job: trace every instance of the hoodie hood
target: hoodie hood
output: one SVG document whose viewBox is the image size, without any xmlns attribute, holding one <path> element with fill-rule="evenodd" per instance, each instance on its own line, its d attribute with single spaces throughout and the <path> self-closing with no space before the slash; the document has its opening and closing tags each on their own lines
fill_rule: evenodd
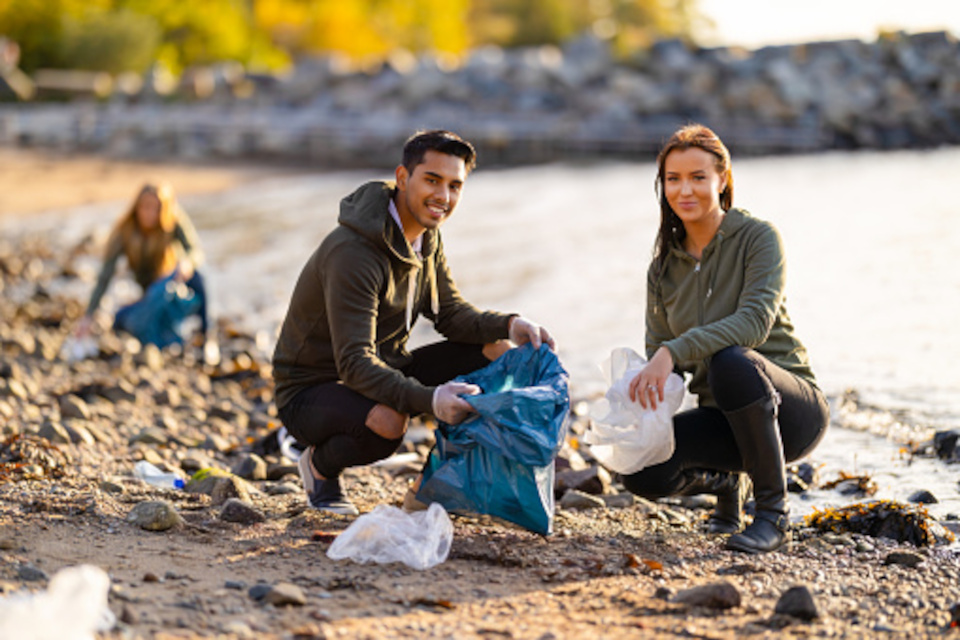
<svg viewBox="0 0 960 640">
<path fill-rule="evenodd" d="M 353 230 L 371 242 L 379 249 L 389 255 L 392 261 L 400 263 L 413 272 L 407 279 L 407 302 L 405 312 L 405 325 L 408 333 L 412 326 L 414 302 L 416 298 L 419 279 L 417 272 L 424 269 L 430 298 L 431 309 L 435 316 L 439 311 L 439 297 L 435 271 L 432 265 L 438 242 L 438 231 L 430 229 L 423 232 L 421 251 L 422 258 L 416 254 L 389 212 L 389 203 L 396 193 L 395 182 L 377 181 L 366 183 L 342 200 L 338 220 L 340 224 Z"/>
<path fill-rule="evenodd" d="M 341 201 L 338 223 L 358 233 L 389 254 L 396 260 L 418 268 L 422 266 L 422 261 L 415 253 L 399 227 L 394 221 L 389 213 L 389 203 L 396 193 L 396 184 L 392 181 L 374 181 L 363 185 Z M 432 229 L 424 231 L 421 252 L 425 261 L 436 251 L 438 232 Z"/>
</svg>

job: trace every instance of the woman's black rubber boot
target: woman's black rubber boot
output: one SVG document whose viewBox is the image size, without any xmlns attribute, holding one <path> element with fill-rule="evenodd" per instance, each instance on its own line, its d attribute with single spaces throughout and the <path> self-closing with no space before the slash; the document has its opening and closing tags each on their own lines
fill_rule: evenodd
<svg viewBox="0 0 960 640">
<path fill-rule="evenodd" d="M 756 511 L 754 521 L 741 532 L 733 535 L 727 541 L 725 548 L 748 553 L 763 553 L 777 550 L 790 540 L 784 455 L 777 417 L 777 395 L 771 395 L 735 411 L 724 412 L 732 428 L 746 471 L 752 480 Z"/>
<path fill-rule="evenodd" d="M 729 472 L 698 468 L 684 471 L 683 476 L 685 481 L 678 495 L 691 495 L 708 494 L 718 496 L 717 504 L 713 513 L 707 521 L 705 529 L 707 533 L 722 534 L 735 533 L 741 529 L 743 505 L 750 491 L 750 481 L 743 473 Z"/>
</svg>

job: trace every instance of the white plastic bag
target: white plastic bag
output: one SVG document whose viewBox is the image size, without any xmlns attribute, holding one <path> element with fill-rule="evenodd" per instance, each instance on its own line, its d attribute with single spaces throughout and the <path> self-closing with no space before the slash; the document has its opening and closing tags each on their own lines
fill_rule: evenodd
<svg viewBox="0 0 960 640">
<path fill-rule="evenodd" d="M 110 630 L 116 619 L 106 604 L 111 580 L 102 569 L 91 565 L 83 565 L 63 569 L 55 574 L 50 581 L 46 592 L 32 593 L 16 593 L 0 599 L 0 638 L 24 640 L 94 640 L 94 632 Z"/>
<path fill-rule="evenodd" d="M 664 391 L 664 402 L 658 402 L 656 410 L 646 409 L 629 397 L 629 383 L 646 366 L 646 360 L 630 348 L 617 348 L 602 366 L 607 381 L 610 386 L 604 402 L 598 403 L 596 410 L 602 413 L 606 407 L 606 414 L 595 419 L 583 438 L 598 461 L 611 470 L 624 474 L 635 473 L 646 467 L 664 462 L 672 456 L 675 446 L 672 418 L 682 403 L 684 395 L 684 384 L 682 378 L 674 372 L 668 376 Z"/>
<path fill-rule="evenodd" d="M 81 337 L 68 336 L 65 340 L 60 351 L 60 357 L 69 362 L 77 362 L 95 356 L 99 354 L 99 344 L 96 338 L 88 335 Z"/>
<path fill-rule="evenodd" d="M 348 558 L 360 563 L 382 563 L 401 562 L 414 569 L 423 570 L 437 565 L 445 561 L 452 545 L 453 527 L 445 509 L 438 503 L 432 503 L 426 511 L 407 513 L 396 507 L 381 504 L 372 511 L 359 517 L 342 533 L 334 541 L 326 554 L 333 560 Z"/>
</svg>

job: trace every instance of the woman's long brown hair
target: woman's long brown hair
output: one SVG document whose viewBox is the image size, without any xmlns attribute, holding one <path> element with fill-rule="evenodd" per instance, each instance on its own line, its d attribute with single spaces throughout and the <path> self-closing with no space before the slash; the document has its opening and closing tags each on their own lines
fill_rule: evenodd
<svg viewBox="0 0 960 640">
<path fill-rule="evenodd" d="M 658 170 L 655 187 L 660 203 L 661 214 L 660 225 L 654 249 L 654 260 L 660 272 L 672 243 L 681 244 L 686 234 L 682 222 L 669 205 L 665 195 L 665 160 L 672 151 L 698 148 L 713 155 L 716 160 L 715 167 L 719 175 L 726 178 L 726 185 L 720 196 L 720 204 L 723 211 L 728 211 L 733 205 L 733 183 L 730 152 L 718 136 L 708 127 L 698 124 L 689 124 L 675 132 L 660 151 L 657 160 Z"/>
<path fill-rule="evenodd" d="M 177 220 L 177 207 L 172 188 L 165 183 L 144 185 L 125 213 L 120 217 L 111 233 L 107 246 L 108 255 L 118 244 L 125 255 L 132 270 L 136 274 L 147 272 L 152 273 L 154 279 L 172 272 L 177 263 L 177 257 L 173 245 L 173 236 Z M 137 216 L 138 202 L 146 195 L 156 196 L 160 204 L 158 223 L 153 229 L 142 229 Z"/>
</svg>

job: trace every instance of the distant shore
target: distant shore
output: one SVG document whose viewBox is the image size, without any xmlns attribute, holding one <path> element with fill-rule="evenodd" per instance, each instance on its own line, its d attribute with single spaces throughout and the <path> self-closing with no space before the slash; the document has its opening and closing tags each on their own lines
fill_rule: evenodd
<svg viewBox="0 0 960 640">
<path fill-rule="evenodd" d="M 110 201 L 126 202 L 132 199 L 140 185 L 145 182 L 162 180 L 171 183 L 179 195 L 215 192 L 233 187 L 243 182 L 287 172 L 296 173 L 296 169 L 257 164 L 208 160 L 191 162 L 175 158 L 151 161 L 112 157 L 102 154 L 70 152 L 48 149 L 0 148 L 0 216 L 25 215 Z"/>
</svg>

